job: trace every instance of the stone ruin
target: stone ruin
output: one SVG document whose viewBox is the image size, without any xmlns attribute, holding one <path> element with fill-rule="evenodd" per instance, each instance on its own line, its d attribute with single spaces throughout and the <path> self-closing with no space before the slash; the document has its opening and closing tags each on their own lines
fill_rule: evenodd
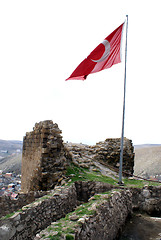
<svg viewBox="0 0 161 240">
<path fill-rule="evenodd" d="M 71 162 L 78 166 L 88 168 L 96 166 L 96 162 L 102 163 L 110 168 L 111 166 L 117 170 L 119 169 L 120 147 L 120 138 L 112 139 L 107 139 L 103 142 L 100 142 L 93 146 L 89 146 L 84 144 L 64 143 L 62 139 L 61 133 L 62 133 L 57 124 L 49 120 L 37 123 L 36 123 L 34 128 L 32 132 L 28 132 L 24 138 L 23 143 L 22 166 L 22 175 L 21 188 L 23 192 L 26 192 L 42 190 L 44 191 L 48 190 L 53 189 L 55 185 L 62 181 L 65 176 L 65 172 L 69 162 Z M 134 149 L 131 140 L 124 138 L 123 163 L 123 170 L 128 174 L 133 174 L 134 158 Z"/>
<path fill-rule="evenodd" d="M 66 155 L 60 130 L 57 124 L 55 124 L 51 121 L 42 121 L 44 122 L 36 123 L 32 132 L 28 132 L 24 138 L 23 141 L 22 167 L 22 183 L 21 188 L 23 192 L 26 192 L 40 190 L 45 190 L 54 188 L 54 184 L 61 178 L 66 168 L 67 162 Z"/>
<path fill-rule="evenodd" d="M 113 169 L 111 170 L 117 171 L 119 170 L 120 152 L 120 138 L 109 138 L 104 141 L 96 143 L 96 145 L 91 146 L 83 144 L 79 144 L 67 143 L 64 144 L 70 153 L 70 154 L 75 165 L 80 166 L 85 168 L 89 168 L 92 165 L 96 165 L 96 161 L 101 163 L 107 167 Z M 134 148 L 132 144 L 132 141 L 126 138 L 124 138 L 123 155 L 123 169 L 126 173 L 123 174 L 127 176 L 132 175 L 133 175 L 134 159 Z"/>
<path fill-rule="evenodd" d="M 86 240 L 90 239 L 92 240 L 96 239 L 101 240 L 105 239 L 108 240 L 118 239 L 117 236 L 119 236 L 126 222 L 127 218 L 132 212 L 132 210 L 141 213 L 145 213 L 151 216 L 160 216 L 161 210 L 161 186 L 146 186 L 142 189 L 138 188 L 125 188 L 111 185 L 107 183 L 89 181 L 87 182 L 78 181 L 68 186 L 58 186 L 53 190 L 49 191 L 48 194 L 41 198 L 36 199 L 28 205 L 24 202 L 24 206 L 21 205 L 18 211 L 13 213 L 9 218 L 3 217 L 0 220 L 0 240 L 25 240 L 32 239 L 36 240 L 53 238 L 51 239 L 65 239 Z M 79 215 L 81 209 L 85 207 L 84 203 L 87 203 L 88 208 L 85 215 Z M 67 238 L 68 234 L 67 229 L 71 230 L 72 227 L 72 238 Z M 24 200 L 26 200 L 27 194 L 23 194 Z M 61 233 L 61 237 L 57 238 L 59 233 Z M 67 218 L 65 218 L 66 214 L 69 214 Z M 33 193 L 30 197 L 34 198 Z M 19 200 L 11 200 L 14 202 Z M 56 229 L 59 225 L 59 230 Z"/>
</svg>

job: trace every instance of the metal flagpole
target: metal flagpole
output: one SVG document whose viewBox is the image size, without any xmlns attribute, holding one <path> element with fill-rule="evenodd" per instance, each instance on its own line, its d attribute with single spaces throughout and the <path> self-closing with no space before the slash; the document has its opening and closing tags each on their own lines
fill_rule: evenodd
<svg viewBox="0 0 161 240">
<path fill-rule="evenodd" d="M 125 102 L 126 86 L 126 69 L 127 53 L 127 39 L 128 23 L 128 15 L 126 15 L 126 21 L 127 19 L 126 26 L 126 36 L 125 51 L 125 65 L 124 80 L 124 92 L 123 105 L 123 109 L 122 124 L 122 130 L 121 141 L 120 154 L 120 158 L 119 173 L 119 183 L 120 185 L 124 184 L 122 182 L 122 173 L 123 157 L 123 150 L 124 134 L 124 127 L 125 111 Z"/>
</svg>

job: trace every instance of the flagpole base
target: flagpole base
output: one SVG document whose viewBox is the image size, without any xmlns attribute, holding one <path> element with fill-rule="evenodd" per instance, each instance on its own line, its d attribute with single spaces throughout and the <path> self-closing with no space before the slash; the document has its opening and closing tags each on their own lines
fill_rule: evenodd
<svg viewBox="0 0 161 240">
<path fill-rule="evenodd" d="M 118 182 L 118 185 L 123 186 L 124 186 L 124 183 L 122 182 Z"/>
</svg>

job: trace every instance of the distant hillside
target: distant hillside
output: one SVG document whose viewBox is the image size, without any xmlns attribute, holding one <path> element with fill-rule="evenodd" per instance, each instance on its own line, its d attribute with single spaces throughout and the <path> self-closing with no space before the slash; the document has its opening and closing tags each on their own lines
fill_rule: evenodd
<svg viewBox="0 0 161 240">
<path fill-rule="evenodd" d="M 15 172 L 16 174 L 20 174 L 21 172 L 21 168 L 22 150 L 22 141 L 12 140 L 0 140 L 0 170 L 2 170 L 5 172 Z"/>
<path fill-rule="evenodd" d="M 1 140 L 0 138 L 0 152 L 4 150 L 8 150 L 10 153 L 16 151 L 17 149 L 21 149 L 22 151 L 22 141 L 12 140 Z"/>
<path fill-rule="evenodd" d="M 157 175 L 161 175 L 161 145 L 155 144 L 147 144 L 145 145 L 135 146 L 135 157 L 134 174 L 136 175 L 144 177 L 148 177 Z"/>
<path fill-rule="evenodd" d="M 157 147 L 161 146 L 161 144 L 141 144 L 139 145 L 134 145 L 134 147 L 135 149 L 142 148 Z"/>
</svg>

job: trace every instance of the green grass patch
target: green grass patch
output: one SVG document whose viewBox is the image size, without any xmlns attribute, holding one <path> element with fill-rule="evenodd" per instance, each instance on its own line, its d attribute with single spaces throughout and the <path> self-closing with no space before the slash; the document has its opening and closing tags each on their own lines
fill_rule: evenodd
<svg viewBox="0 0 161 240">
<path fill-rule="evenodd" d="M 124 184 L 126 187 L 130 187 L 143 188 L 145 185 L 150 186 L 157 186 L 161 185 L 160 183 L 150 181 L 142 180 L 132 179 L 124 178 L 123 180 Z"/>
<path fill-rule="evenodd" d="M 71 165 L 67 167 L 67 171 L 66 172 L 67 176 L 70 176 L 71 174 L 78 175 L 79 174 L 82 169 L 83 171 L 83 168 L 80 168 L 76 166 L 73 164 L 71 164 Z"/>
<path fill-rule="evenodd" d="M 11 217 L 16 213 L 14 212 L 11 213 L 6 215 L 7 216 L 1 217 L 1 220 L 3 220 L 7 219 Z"/>
<path fill-rule="evenodd" d="M 66 240 L 74 240 L 74 236 L 69 234 L 67 235 L 66 236 Z"/>
<path fill-rule="evenodd" d="M 71 180 L 70 183 L 71 184 L 76 181 L 96 181 L 108 183 L 113 185 L 117 185 L 117 180 L 113 180 L 115 179 L 102 175 L 99 171 L 92 171 L 92 172 L 87 169 L 75 166 L 76 165 L 72 164 L 67 168 L 67 173 L 66 173 L 68 177 L 70 177 Z"/>
<path fill-rule="evenodd" d="M 93 204 L 89 203 L 87 203 L 77 209 L 75 210 L 76 216 L 77 214 L 80 218 L 81 217 L 85 215 L 92 215 L 96 212 L 93 210 L 88 210 L 88 208 Z"/>
<path fill-rule="evenodd" d="M 47 239 L 50 239 L 50 240 L 59 240 L 62 234 L 61 234 L 61 232 L 58 232 L 58 234 L 57 235 L 53 235 L 51 234 L 49 236 L 46 237 Z M 44 237 L 45 238 L 45 237 Z"/>
<path fill-rule="evenodd" d="M 117 180 L 114 179 L 103 175 L 99 173 L 93 172 L 85 172 L 85 176 L 83 176 L 87 179 L 85 180 L 96 181 L 108 183 L 114 185 L 118 184 L 117 183 Z"/>
<path fill-rule="evenodd" d="M 67 171 L 67 175 L 71 180 L 69 184 L 71 184 L 76 181 L 97 181 L 112 184 L 110 185 L 118 186 L 118 178 L 114 179 L 113 178 L 102 175 L 99 170 L 97 171 L 91 171 L 88 169 L 76 166 L 73 164 L 72 164 L 68 167 Z M 152 181 L 140 180 L 133 179 L 123 178 L 124 186 L 127 187 L 131 187 L 142 188 L 146 185 L 151 186 L 157 186 L 161 185 L 161 183 L 153 182 Z"/>
</svg>

